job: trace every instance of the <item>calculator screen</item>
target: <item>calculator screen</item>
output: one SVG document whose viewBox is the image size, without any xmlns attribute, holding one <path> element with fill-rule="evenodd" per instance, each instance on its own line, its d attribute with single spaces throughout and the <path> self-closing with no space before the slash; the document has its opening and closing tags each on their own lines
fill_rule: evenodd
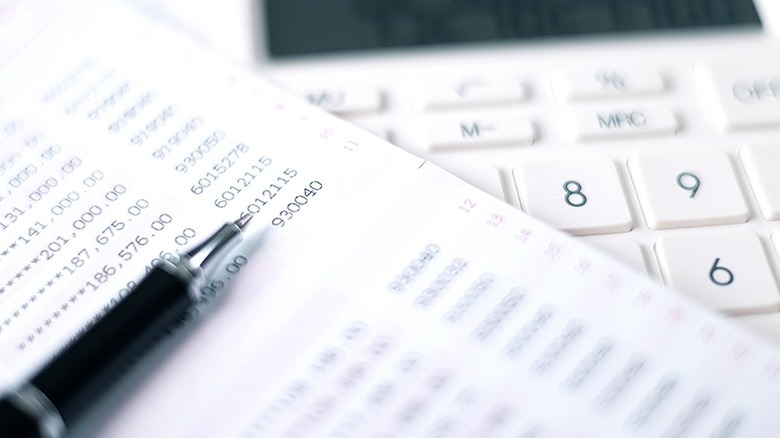
<svg viewBox="0 0 780 438">
<path fill-rule="evenodd" d="M 324 0 L 264 0 L 268 52 L 274 57 L 319 53 L 412 47 L 493 41 L 547 38 L 564 38 L 577 35 L 589 35 L 745 26 L 760 26 L 760 21 L 752 0 Z"/>
</svg>

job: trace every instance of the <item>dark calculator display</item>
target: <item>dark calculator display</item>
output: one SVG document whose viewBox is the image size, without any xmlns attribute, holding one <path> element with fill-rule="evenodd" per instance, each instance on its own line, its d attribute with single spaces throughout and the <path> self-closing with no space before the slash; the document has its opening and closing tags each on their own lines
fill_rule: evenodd
<svg viewBox="0 0 780 438">
<path fill-rule="evenodd" d="M 564 38 L 568 36 L 732 27 L 741 26 L 760 26 L 760 21 L 752 0 L 264 0 L 268 49 L 272 56 L 280 56 L 353 51 L 383 48 L 397 48 L 493 41 L 547 38 Z"/>
</svg>

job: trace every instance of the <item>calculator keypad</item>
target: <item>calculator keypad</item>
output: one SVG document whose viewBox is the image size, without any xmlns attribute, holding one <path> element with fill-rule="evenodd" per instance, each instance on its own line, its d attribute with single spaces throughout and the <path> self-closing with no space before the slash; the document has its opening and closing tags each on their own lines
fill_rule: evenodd
<svg viewBox="0 0 780 438">
<path fill-rule="evenodd" d="M 647 57 L 635 49 L 571 59 L 539 52 L 518 62 L 511 57 L 494 65 L 452 65 L 428 57 L 389 73 L 377 66 L 379 80 L 371 86 L 347 84 L 337 76 L 309 89 L 303 96 L 359 125 L 383 134 L 385 138 L 538 218 L 581 238 L 713 309 L 734 315 L 754 315 L 752 321 L 771 321 L 754 325 L 774 331 L 780 347 L 780 224 L 780 50 L 775 43 L 743 55 L 745 44 L 728 49 L 715 43 L 700 53 L 664 47 L 664 54 Z"/>
</svg>

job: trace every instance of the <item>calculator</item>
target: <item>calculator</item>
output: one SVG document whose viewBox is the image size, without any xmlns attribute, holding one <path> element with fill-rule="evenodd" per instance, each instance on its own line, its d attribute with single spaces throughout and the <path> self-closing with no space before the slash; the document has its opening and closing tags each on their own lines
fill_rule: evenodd
<svg viewBox="0 0 780 438">
<path fill-rule="evenodd" d="M 395 145 L 424 158 L 523 211 L 589 243 L 714 310 L 727 315 L 780 346 L 780 2 L 773 0 L 426 0 L 330 0 L 326 2 L 269 0 L 226 3 L 193 21 L 206 40 L 232 57 L 239 52 L 263 75 L 305 100 L 371 131 Z M 212 25 L 220 14 L 231 16 L 231 26 Z"/>
</svg>

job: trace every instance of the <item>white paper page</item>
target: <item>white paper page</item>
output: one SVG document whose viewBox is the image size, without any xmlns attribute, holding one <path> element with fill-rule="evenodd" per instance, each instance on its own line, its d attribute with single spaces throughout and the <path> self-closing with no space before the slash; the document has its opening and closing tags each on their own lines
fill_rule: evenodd
<svg viewBox="0 0 780 438">
<path fill-rule="evenodd" d="M 9 60 L 29 43 L 36 35 L 50 24 L 72 0 L 0 0 L 0 67 Z"/>
<path fill-rule="evenodd" d="M 424 161 L 284 95 L 250 75 L 197 50 L 186 41 L 112 4 L 92 2 L 80 4 L 0 72 L 2 188 L 0 194 L 0 363 L 11 381 L 31 371 L 120 298 L 156 259 L 186 248 L 244 212 L 257 213 L 244 245 L 231 255 L 212 286 L 230 292 L 216 301 L 207 316 L 193 322 L 131 374 L 76 430 L 79 436 L 490 436 L 555 437 L 606 436 L 755 437 L 780 430 L 780 356 L 766 345 L 590 249 L 465 184 Z"/>
</svg>

